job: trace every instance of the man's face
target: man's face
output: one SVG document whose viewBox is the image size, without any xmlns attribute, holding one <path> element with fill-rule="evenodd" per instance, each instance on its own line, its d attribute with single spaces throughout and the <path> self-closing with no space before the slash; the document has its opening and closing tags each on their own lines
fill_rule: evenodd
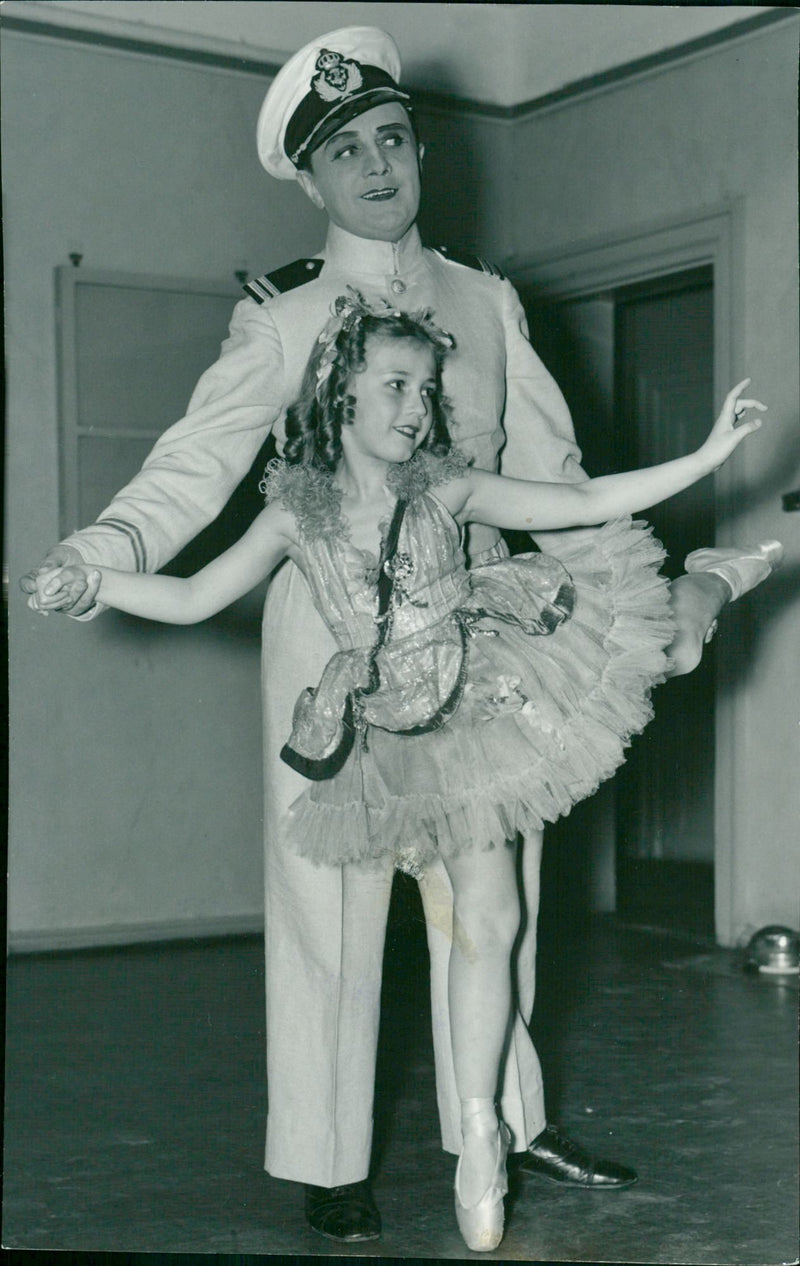
<svg viewBox="0 0 800 1266">
<path fill-rule="evenodd" d="M 347 123 L 312 153 L 310 171 L 298 171 L 298 179 L 305 192 L 318 207 L 325 210 L 333 223 L 355 236 L 368 239 L 398 241 L 416 220 L 420 195 L 419 166 L 424 147 L 417 145 L 407 113 L 400 103 L 390 102 L 375 107 Z"/>
</svg>

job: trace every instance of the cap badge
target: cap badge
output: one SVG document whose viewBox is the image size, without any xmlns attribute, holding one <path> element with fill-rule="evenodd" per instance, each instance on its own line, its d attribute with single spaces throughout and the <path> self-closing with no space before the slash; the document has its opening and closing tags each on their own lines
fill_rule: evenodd
<svg viewBox="0 0 800 1266">
<path fill-rule="evenodd" d="M 359 65 L 355 60 L 343 58 L 341 53 L 324 49 L 319 54 L 316 63 L 317 74 L 312 77 L 311 86 L 322 100 L 329 102 L 337 100 L 362 87 L 363 79 Z"/>
</svg>

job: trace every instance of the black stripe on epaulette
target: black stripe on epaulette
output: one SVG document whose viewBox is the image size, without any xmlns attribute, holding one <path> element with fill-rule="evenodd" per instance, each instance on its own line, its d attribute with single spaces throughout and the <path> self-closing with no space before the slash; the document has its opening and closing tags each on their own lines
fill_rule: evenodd
<svg viewBox="0 0 800 1266">
<path fill-rule="evenodd" d="M 270 273 L 261 276 L 245 284 L 243 288 L 248 295 L 260 304 L 271 298 L 296 288 L 317 278 L 323 266 L 323 260 L 314 258 L 297 260 Z"/>
<path fill-rule="evenodd" d="M 505 276 L 499 268 L 490 261 L 476 255 L 442 246 L 436 249 L 436 253 L 441 255 L 445 259 L 501 279 L 505 280 Z"/>
</svg>

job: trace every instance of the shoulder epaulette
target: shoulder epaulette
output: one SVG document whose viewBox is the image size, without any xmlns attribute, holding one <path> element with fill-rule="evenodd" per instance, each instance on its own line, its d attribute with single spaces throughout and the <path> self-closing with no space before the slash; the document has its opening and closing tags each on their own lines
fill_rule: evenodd
<svg viewBox="0 0 800 1266">
<path fill-rule="evenodd" d="M 505 280 L 505 276 L 499 268 L 489 261 L 476 255 L 442 246 L 436 249 L 436 253 L 440 255 L 447 260 L 499 278 Z"/>
<path fill-rule="evenodd" d="M 260 304 L 271 298 L 296 288 L 317 278 L 323 266 L 323 260 L 315 258 L 297 260 L 270 273 L 261 276 L 245 284 L 243 288 L 248 295 Z"/>
</svg>

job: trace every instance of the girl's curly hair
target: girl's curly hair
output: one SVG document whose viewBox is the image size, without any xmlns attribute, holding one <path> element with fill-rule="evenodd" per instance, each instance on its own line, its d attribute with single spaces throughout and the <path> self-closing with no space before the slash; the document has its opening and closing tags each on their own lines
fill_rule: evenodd
<svg viewBox="0 0 800 1266">
<path fill-rule="evenodd" d="M 371 309 L 357 293 L 351 291 L 354 299 L 342 297 L 336 304 L 337 319 L 326 327 L 314 347 L 305 371 L 299 396 L 287 412 L 284 457 L 288 464 L 304 464 L 333 473 L 342 458 L 341 428 L 353 423 L 357 398 L 350 392 L 352 376 L 365 370 L 370 339 L 404 339 L 428 348 L 433 352 L 435 371 L 435 389 L 431 398 L 432 424 L 428 435 L 420 448 L 435 455 L 445 455 L 451 448 L 450 432 L 451 408 L 442 388 L 442 369 L 447 352 L 456 345 L 452 337 L 432 324 L 429 311 L 412 314 L 389 309 L 384 312 Z"/>
</svg>

